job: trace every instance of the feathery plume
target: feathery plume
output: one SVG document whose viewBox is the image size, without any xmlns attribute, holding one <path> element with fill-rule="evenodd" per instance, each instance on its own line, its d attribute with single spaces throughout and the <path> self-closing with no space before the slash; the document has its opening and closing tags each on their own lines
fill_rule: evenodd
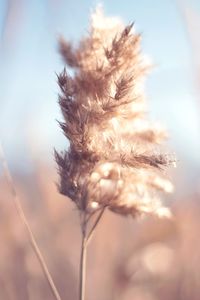
<svg viewBox="0 0 200 300">
<path fill-rule="evenodd" d="M 157 146 L 166 136 L 166 132 L 159 127 L 151 124 L 147 118 L 142 83 L 148 69 L 141 53 L 140 42 L 141 36 L 135 33 L 133 23 L 125 27 L 118 18 L 108 18 L 103 15 L 102 10 L 98 9 L 91 17 L 90 35 L 82 39 L 78 48 L 73 48 L 71 44 L 63 39 L 60 40 L 60 51 L 66 64 L 74 69 L 74 76 L 70 78 L 65 68 L 58 78 L 58 83 L 61 90 L 59 101 L 64 120 L 60 125 L 70 144 L 69 149 L 63 154 L 55 154 L 60 174 L 60 192 L 72 199 L 79 209 L 89 214 L 94 210 L 105 206 L 116 213 L 134 216 L 144 214 L 155 214 L 160 215 L 160 211 L 168 213 L 167 209 L 163 210 L 162 204 L 155 194 L 155 191 L 171 192 L 173 188 L 172 184 L 161 174 L 162 169 L 175 161 L 164 154 L 160 153 Z"/>
</svg>

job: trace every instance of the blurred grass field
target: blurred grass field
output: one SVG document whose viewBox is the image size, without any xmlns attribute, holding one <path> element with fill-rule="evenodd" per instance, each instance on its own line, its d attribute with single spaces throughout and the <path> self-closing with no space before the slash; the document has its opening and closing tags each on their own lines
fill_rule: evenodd
<svg viewBox="0 0 200 300">
<path fill-rule="evenodd" d="M 160 300 L 200 300 L 200 243 L 199 238 L 200 216 L 200 162 L 199 158 L 200 140 L 199 94 L 200 6 L 199 1 L 163 1 L 162 5 L 156 2 L 145 8 L 144 1 L 139 4 L 133 3 L 130 10 L 128 0 L 124 5 L 105 2 L 105 7 L 111 12 L 112 8 L 126 18 L 138 16 L 140 26 L 144 32 L 144 46 L 157 58 L 158 68 L 147 83 L 147 94 L 152 114 L 165 123 L 170 132 L 171 140 L 168 146 L 177 154 L 178 166 L 171 176 L 175 183 L 176 191 L 168 201 L 174 216 L 171 220 L 143 219 L 139 221 L 118 216 L 110 212 L 106 213 L 89 248 L 87 267 L 87 300 Z M 78 266 L 81 238 L 78 213 L 70 201 L 58 193 L 56 186 L 58 176 L 52 153 L 54 146 L 62 149 L 66 146 L 55 120 L 60 116 L 57 106 L 57 90 L 54 72 L 63 68 L 56 51 L 56 34 L 66 28 L 66 34 L 70 37 L 77 36 L 86 28 L 82 24 L 93 2 L 82 3 L 70 1 L 48 1 L 42 2 L 3 0 L 0 4 L 2 33 L 0 59 L 1 64 L 0 111 L 0 136 L 19 197 L 34 234 L 58 289 L 63 299 L 73 300 L 78 298 Z M 0 164 L 0 300 L 26 300 L 53 299 L 39 264 L 29 244 L 27 235 L 16 212 L 11 193 Z M 164 22 L 171 22 L 175 28 L 166 29 Z M 68 18 L 68 23 L 64 23 L 64 8 Z M 156 22 L 148 25 L 151 15 Z M 76 11 L 80 21 L 72 18 Z M 179 14 L 179 24 L 174 22 Z M 184 42 L 180 37 L 181 34 L 185 36 Z M 163 31 L 166 36 L 161 40 Z"/>
</svg>

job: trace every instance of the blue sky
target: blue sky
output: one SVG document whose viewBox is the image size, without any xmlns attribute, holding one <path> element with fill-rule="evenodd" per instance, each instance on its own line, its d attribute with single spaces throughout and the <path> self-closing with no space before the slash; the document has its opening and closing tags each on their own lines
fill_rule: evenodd
<svg viewBox="0 0 200 300">
<path fill-rule="evenodd" d="M 91 11 L 99 1 L 45 0 L 0 0 L 0 32 L 1 36 L 0 45 L 0 136 L 7 154 L 12 164 L 18 167 L 27 167 L 31 162 L 30 151 L 33 156 L 41 155 L 52 159 L 52 147 L 63 148 L 66 142 L 55 120 L 61 118 L 57 102 L 58 87 L 57 89 L 55 72 L 62 70 L 63 64 L 57 52 L 57 38 L 60 33 L 68 39 L 77 41 L 81 35 L 87 32 L 89 16 Z M 143 52 L 149 56 L 155 65 L 153 72 L 148 78 L 146 87 L 147 97 L 152 118 L 162 122 L 169 130 L 171 137 L 171 147 L 189 166 L 193 164 L 199 166 L 200 161 L 198 154 L 200 150 L 198 107 L 197 102 L 197 94 L 195 90 L 192 53 L 187 34 L 184 21 L 176 0 L 153 0 L 127 1 L 106 0 L 102 2 L 106 14 L 120 16 L 126 24 L 135 21 L 137 31 L 141 32 L 143 37 Z M 188 1 L 184 2 L 198 12 L 200 17 L 200 1 Z"/>
</svg>

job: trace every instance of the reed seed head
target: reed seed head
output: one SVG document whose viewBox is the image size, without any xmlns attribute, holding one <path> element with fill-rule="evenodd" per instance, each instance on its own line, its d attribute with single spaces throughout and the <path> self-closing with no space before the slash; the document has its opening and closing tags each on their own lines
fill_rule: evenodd
<svg viewBox="0 0 200 300">
<path fill-rule="evenodd" d="M 148 69 L 141 51 L 141 36 L 135 33 L 133 23 L 125 27 L 119 19 L 105 17 L 102 10 L 98 9 L 92 14 L 89 35 L 81 40 L 78 47 L 74 48 L 70 43 L 61 38 L 59 44 L 60 52 L 67 66 L 73 69 L 73 77 L 69 76 L 65 68 L 58 78 L 58 82 L 60 89 L 59 102 L 64 120 L 60 125 L 70 144 L 68 150 L 63 153 L 54 152 L 59 167 L 60 179 L 59 191 L 64 195 L 68 196 L 77 206 L 79 210 L 84 211 L 88 214 L 102 207 L 107 207 L 114 212 L 124 215 L 156 214 L 160 216 L 169 216 L 169 210 L 161 205 L 157 191 L 172 192 L 173 188 L 171 183 L 163 174 L 163 169 L 174 162 L 174 159 L 163 153 L 159 149 L 159 145 L 166 136 L 166 132 L 159 126 L 153 124 L 148 120 L 146 110 L 144 92 L 142 87 L 143 81 Z"/>
</svg>

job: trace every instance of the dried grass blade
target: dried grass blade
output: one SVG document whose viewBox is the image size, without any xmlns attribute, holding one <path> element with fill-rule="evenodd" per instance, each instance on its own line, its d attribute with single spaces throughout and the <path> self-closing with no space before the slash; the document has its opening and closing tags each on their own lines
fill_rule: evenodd
<svg viewBox="0 0 200 300">
<path fill-rule="evenodd" d="M 44 275 L 48 283 L 53 295 L 56 300 L 61 300 L 61 298 L 50 273 L 44 259 L 38 246 L 35 238 L 25 215 L 16 190 L 15 187 L 13 179 L 11 174 L 6 160 L 1 142 L 0 143 L 0 160 L 2 164 L 5 177 L 11 191 L 16 209 L 20 219 L 26 230 L 29 241 L 36 256 L 42 269 Z"/>
</svg>

